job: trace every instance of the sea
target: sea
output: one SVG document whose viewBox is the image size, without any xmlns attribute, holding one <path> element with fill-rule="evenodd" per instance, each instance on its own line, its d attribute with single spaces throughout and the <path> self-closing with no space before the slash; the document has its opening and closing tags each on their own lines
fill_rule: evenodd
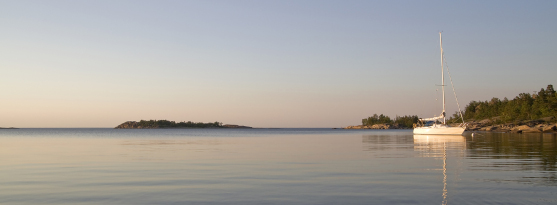
<svg viewBox="0 0 557 205">
<path fill-rule="evenodd" d="M 461 136 L 439 136 L 413 135 L 411 130 L 288 129 L 114 129 L 104 128 L 32 129 L 0 129 L 0 204 L 58 204 L 173 204 L 236 204 L 240 205 L 261 204 L 336 204 L 348 205 L 353 204 L 557 204 L 557 140 L 554 134 L 466 133 Z"/>
</svg>

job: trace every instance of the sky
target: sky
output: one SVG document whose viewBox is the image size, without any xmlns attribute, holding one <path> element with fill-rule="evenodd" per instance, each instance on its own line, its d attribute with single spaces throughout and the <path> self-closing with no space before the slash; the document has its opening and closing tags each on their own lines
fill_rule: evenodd
<svg viewBox="0 0 557 205">
<path fill-rule="evenodd" d="M 361 120 L 377 113 L 390 116 L 413 115 L 432 117 L 441 113 L 441 77 L 439 31 L 443 36 L 443 48 L 460 107 L 464 108 L 471 100 L 484 101 L 495 97 L 512 99 L 520 93 L 532 93 L 557 82 L 557 1 L 357 1 L 297 0 L 263 1 L 225 0 L 181 1 L 99 0 L 91 1 L 54 1 L 0 0 L 0 127 L 40 128 L 45 127 L 114 127 L 125 121 L 164 119 L 173 121 L 218 122 L 260 127 L 342 127 L 361 124 Z M 446 86 L 447 111 L 449 115 L 458 110 L 451 87 Z M 446 85 L 451 83 L 446 75 Z"/>
</svg>

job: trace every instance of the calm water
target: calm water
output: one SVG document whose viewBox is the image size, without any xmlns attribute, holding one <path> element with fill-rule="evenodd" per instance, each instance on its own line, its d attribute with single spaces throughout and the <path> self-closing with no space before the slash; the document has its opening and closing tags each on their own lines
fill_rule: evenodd
<svg viewBox="0 0 557 205">
<path fill-rule="evenodd" d="M 473 136 L 413 136 L 410 131 L 346 130 L 318 129 L 169 129 L 147 130 L 83 129 L 18 129 L 14 130 L 0 130 L 0 204 L 557 204 L 557 140 L 555 135 L 482 134 Z"/>
</svg>

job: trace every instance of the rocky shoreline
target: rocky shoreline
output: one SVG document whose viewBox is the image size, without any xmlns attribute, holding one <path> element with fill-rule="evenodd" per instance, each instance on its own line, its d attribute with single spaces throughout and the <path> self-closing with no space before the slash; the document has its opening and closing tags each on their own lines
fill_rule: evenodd
<svg viewBox="0 0 557 205">
<path fill-rule="evenodd" d="M 370 126 L 366 125 L 362 125 L 350 126 L 342 128 L 343 129 L 412 129 L 402 126 L 398 125 L 382 124 L 377 124 Z"/>
<path fill-rule="evenodd" d="M 554 117 L 546 117 L 548 118 L 537 119 L 539 120 L 522 121 L 513 123 L 509 123 L 499 124 L 495 123 L 498 119 L 486 119 L 479 121 L 474 121 L 468 122 L 467 131 L 483 131 L 492 132 L 525 133 L 557 133 L 557 124 Z"/>
<path fill-rule="evenodd" d="M 557 133 L 557 124 L 554 117 L 546 117 L 538 120 L 522 121 L 511 123 L 497 124 L 498 118 L 486 119 L 479 121 L 471 121 L 467 122 L 466 131 L 481 131 L 492 132 L 515 133 Z M 368 126 L 361 125 L 355 126 L 349 126 L 342 129 L 413 129 L 396 125 L 382 124 L 374 124 L 376 125 Z M 458 126 L 458 124 L 451 124 L 451 126 Z"/>
</svg>

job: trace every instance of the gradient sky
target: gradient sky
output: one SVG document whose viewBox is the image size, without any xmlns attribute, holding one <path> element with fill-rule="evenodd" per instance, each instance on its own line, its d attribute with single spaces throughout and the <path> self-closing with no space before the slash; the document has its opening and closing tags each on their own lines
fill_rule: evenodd
<svg viewBox="0 0 557 205">
<path fill-rule="evenodd" d="M 440 77 L 439 31 L 443 31 L 443 46 L 461 107 L 473 100 L 488 100 L 494 97 L 513 98 L 520 93 L 538 91 L 550 84 L 557 85 L 557 1 L 285 1 L 211 1 L 101 1 L 50 1 L 0 0 L 0 127 L 113 127 L 127 120 L 167 119 L 177 121 L 220 122 L 258 127 L 340 127 L 360 124 L 362 119 L 374 114 L 431 116 L 440 114 Z M 448 114 L 457 111 L 451 89 L 447 94 Z"/>
</svg>

